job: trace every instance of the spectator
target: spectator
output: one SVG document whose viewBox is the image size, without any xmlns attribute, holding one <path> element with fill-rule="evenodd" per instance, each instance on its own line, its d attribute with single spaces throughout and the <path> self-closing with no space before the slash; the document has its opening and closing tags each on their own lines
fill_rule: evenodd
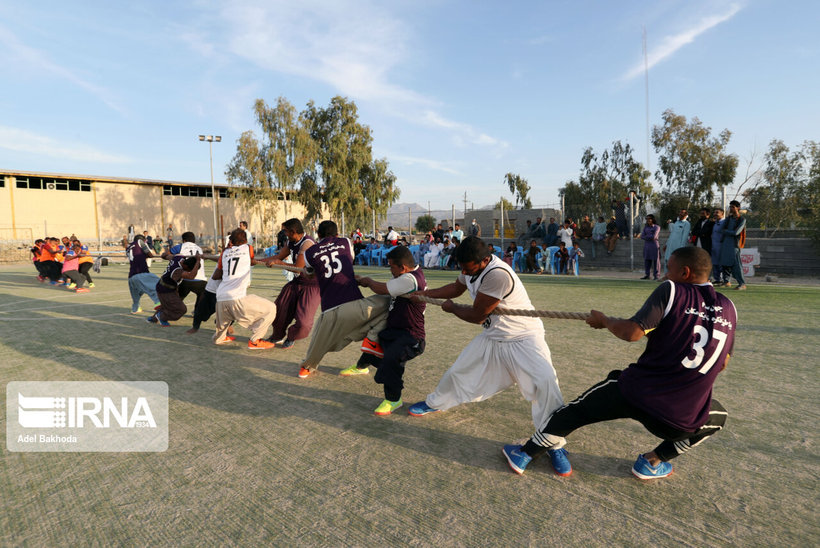
<svg viewBox="0 0 820 548">
<path fill-rule="evenodd" d="M 584 215 L 579 227 L 577 235 L 579 239 L 583 239 L 590 240 L 592 237 L 592 233 L 593 227 L 589 217 L 589 215 Z"/>
<path fill-rule="evenodd" d="M 473 218 L 471 224 L 469 228 L 469 236 L 480 237 L 481 235 L 481 228 L 480 226 L 477 222 L 475 218 Z"/>
<path fill-rule="evenodd" d="M 566 219 L 563 228 L 558 230 L 558 236 L 561 241 L 564 242 L 566 249 L 572 246 L 574 231 L 571 227 L 572 222 L 571 219 Z"/>
<path fill-rule="evenodd" d="M 429 251 L 424 255 L 424 267 L 430 269 L 434 268 L 437 266 L 440 255 L 444 247 L 440 239 L 436 238 L 430 247 Z"/>
<path fill-rule="evenodd" d="M 742 265 L 740 256 L 741 250 L 740 239 L 746 225 L 746 220 L 740 213 L 740 203 L 736 200 L 732 200 L 729 205 L 729 214 L 724 225 L 722 232 L 720 259 L 723 267 L 724 276 L 727 278 L 726 287 L 731 286 L 728 281 L 729 273 L 735 278 L 738 284 L 736 290 L 745 290 L 746 286 L 742 271 Z"/>
<path fill-rule="evenodd" d="M 461 229 L 459 223 L 455 223 L 455 230 L 452 231 L 452 238 L 456 238 L 459 242 L 463 241 L 464 237 L 464 233 Z"/>
<path fill-rule="evenodd" d="M 613 200 L 611 206 L 613 210 L 613 214 L 616 220 L 616 224 L 618 229 L 618 234 L 620 238 L 624 238 L 628 236 L 628 229 L 626 215 L 626 204 L 617 200 Z"/>
<path fill-rule="evenodd" d="M 433 240 L 434 241 L 438 240 L 439 242 L 443 241 L 444 235 L 444 231 L 441 224 L 440 223 L 436 226 L 436 230 L 432 232 Z"/>
<path fill-rule="evenodd" d="M 394 230 L 392 226 L 389 226 L 387 234 L 385 237 L 385 245 L 396 246 L 398 243 L 399 235 L 397 231 Z"/>
<path fill-rule="evenodd" d="M 713 216 L 712 243 L 711 252 L 711 256 L 713 268 L 713 283 L 716 287 L 728 285 L 729 281 L 728 273 L 724 273 L 720 260 L 722 233 L 726 221 L 724 218 L 724 210 L 720 208 L 715 208 Z"/>
<path fill-rule="evenodd" d="M 611 255 L 614 251 L 616 247 L 617 241 L 619 238 L 619 232 L 617 224 L 616 217 L 612 216 L 609 223 L 606 226 L 606 233 L 605 246 L 607 250 L 607 255 Z"/>
<path fill-rule="evenodd" d="M 712 241 L 712 230 L 715 222 L 711 219 L 709 207 L 700 209 L 700 217 L 692 229 L 692 243 L 697 245 L 697 244 L 711 255 Z"/>
<path fill-rule="evenodd" d="M 153 249 L 154 246 L 153 239 L 149 234 L 149 233 L 146 229 L 143 233 L 144 238 L 145 242 L 148 246 L 148 247 Z"/>
<path fill-rule="evenodd" d="M 603 216 L 599 216 L 598 221 L 594 226 L 592 232 L 592 258 L 595 259 L 596 257 L 596 250 L 597 246 L 602 244 L 606 238 L 606 223 Z"/>
<path fill-rule="evenodd" d="M 563 240 L 558 243 L 559 248 L 556 252 L 556 255 L 559 259 L 559 263 L 558 274 L 563 273 L 568 273 L 567 269 L 569 258 L 569 251 L 566 246 L 565 242 Z"/>
<path fill-rule="evenodd" d="M 543 222 L 541 217 L 537 217 L 535 223 L 532 228 L 532 237 L 539 241 L 544 242 L 546 238 L 546 228 Z"/>
<path fill-rule="evenodd" d="M 669 235 L 666 243 L 663 248 L 665 253 L 664 258 L 664 263 L 668 262 L 669 258 L 674 250 L 688 245 L 688 239 L 691 231 L 689 221 L 687 220 L 688 214 L 686 209 L 681 209 L 678 218 L 673 222 L 670 220 L 667 221 L 669 231 Z"/>
<path fill-rule="evenodd" d="M 551 217 L 550 219 L 550 223 L 547 228 L 546 242 L 548 246 L 552 246 L 557 245 L 558 237 L 558 231 L 560 227 L 557 223 L 555 218 Z"/>
<path fill-rule="evenodd" d="M 166 239 L 167 245 L 169 248 L 173 246 L 173 238 L 174 232 L 173 225 L 169 223 L 168 227 L 166 229 Z"/>
<path fill-rule="evenodd" d="M 577 240 L 573 242 L 573 246 L 569 250 L 569 259 L 568 263 L 567 274 L 573 273 L 574 275 L 576 266 L 578 263 L 580 258 L 584 257 L 585 255 L 583 251 L 580 247 L 579 243 Z"/>
<path fill-rule="evenodd" d="M 503 261 L 510 266 L 512 266 L 513 257 L 517 251 L 517 247 L 515 242 L 511 242 L 505 252 L 503 256 Z"/>
<path fill-rule="evenodd" d="M 530 245 L 525 254 L 526 270 L 527 273 L 537 273 L 541 270 L 538 264 L 537 259 L 537 255 L 541 253 L 541 249 L 538 245 L 535 239 L 530 241 Z"/>
<path fill-rule="evenodd" d="M 644 243 L 644 248 L 643 253 L 645 265 L 645 276 L 640 279 L 649 279 L 651 268 L 655 280 L 659 280 L 659 263 L 660 259 L 659 250 L 659 241 L 660 227 L 656 224 L 654 215 L 648 214 L 646 217 L 646 224 L 640 236 Z"/>
</svg>

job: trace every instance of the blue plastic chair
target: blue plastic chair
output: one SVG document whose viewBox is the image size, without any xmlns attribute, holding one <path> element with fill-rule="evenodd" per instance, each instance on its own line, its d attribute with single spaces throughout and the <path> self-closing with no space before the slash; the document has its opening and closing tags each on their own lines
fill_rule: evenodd
<svg viewBox="0 0 820 548">
<path fill-rule="evenodd" d="M 361 250 L 356 257 L 355 262 L 360 265 L 365 265 L 369 260 L 370 252 L 366 248 Z"/>
<path fill-rule="evenodd" d="M 544 267 L 543 265 L 544 270 L 549 270 L 550 274 L 555 274 L 555 261 L 556 253 L 559 248 L 558 246 L 551 246 L 544 250 L 548 253 L 546 260 L 543 261 Z M 543 260 L 543 253 L 542 258 Z"/>
<path fill-rule="evenodd" d="M 413 256 L 414 260 L 417 265 L 420 264 L 421 257 L 419 252 L 420 250 L 420 246 L 418 245 L 412 245 L 407 248 L 411 251 L 411 252 Z"/>
<path fill-rule="evenodd" d="M 378 260 L 378 265 L 381 266 L 386 266 L 387 264 L 387 254 L 395 248 L 397 246 L 393 246 L 389 247 L 382 247 L 382 252 L 379 257 Z"/>
<path fill-rule="evenodd" d="M 379 247 L 371 250 L 368 262 L 368 265 L 371 266 L 375 263 L 381 265 L 381 255 L 384 247 Z"/>
</svg>

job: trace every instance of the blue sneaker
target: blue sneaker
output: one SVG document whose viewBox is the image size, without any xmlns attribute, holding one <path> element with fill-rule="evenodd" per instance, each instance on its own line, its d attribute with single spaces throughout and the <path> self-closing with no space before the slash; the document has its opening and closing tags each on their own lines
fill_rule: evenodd
<svg viewBox="0 0 820 548">
<path fill-rule="evenodd" d="M 158 321 L 156 314 L 154 314 L 146 319 L 147 322 L 150 323 L 157 323 Z"/>
<path fill-rule="evenodd" d="M 668 476 L 673 473 L 673 468 L 670 463 L 662 461 L 654 468 L 645 457 L 641 453 L 637 459 L 631 470 L 633 475 L 640 479 L 645 480 L 663 478 Z"/>
<path fill-rule="evenodd" d="M 156 312 L 156 317 L 159 321 L 160 326 L 163 327 L 169 327 L 171 324 L 167 321 L 162 319 L 160 313 L 161 312 Z"/>
<path fill-rule="evenodd" d="M 572 467 L 568 458 L 568 454 L 566 450 L 562 448 L 548 451 L 552 465 L 557 475 L 564 477 L 568 476 L 572 474 Z"/>
<path fill-rule="evenodd" d="M 421 416 L 440 411 L 437 409 L 435 409 L 428 406 L 425 401 L 422 401 L 412 405 L 408 410 L 408 413 L 413 416 Z"/>
<path fill-rule="evenodd" d="M 511 444 L 503 447 L 502 451 L 511 469 L 519 475 L 523 475 L 526 467 L 532 460 L 532 457 L 522 451 L 522 446 Z"/>
</svg>

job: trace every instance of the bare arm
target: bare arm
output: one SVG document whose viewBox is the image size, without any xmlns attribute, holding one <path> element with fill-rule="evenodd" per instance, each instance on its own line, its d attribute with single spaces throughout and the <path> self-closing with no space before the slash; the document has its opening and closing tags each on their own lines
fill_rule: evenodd
<svg viewBox="0 0 820 548">
<path fill-rule="evenodd" d="M 434 298 L 452 299 L 458 297 L 464 293 L 467 288 L 457 280 L 455 282 L 439 288 L 417 292 L 416 294 Z"/>
<path fill-rule="evenodd" d="M 626 319 L 621 319 L 607 316 L 601 312 L 596 310 L 591 310 L 590 315 L 586 320 L 586 323 L 595 329 L 599 329 L 606 328 L 617 337 L 628 342 L 634 342 L 640 340 L 645 334 L 642 328 L 636 322 Z"/>
<path fill-rule="evenodd" d="M 389 293 L 386 282 L 380 282 L 368 277 L 362 277 L 356 276 L 356 280 L 360 286 L 369 288 L 375 293 L 381 295 L 388 295 Z"/>
<path fill-rule="evenodd" d="M 452 313 L 461 319 L 469 323 L 482 324 L 500 302 L 500 299 L 494 298 L 479 292 L 476 296 L 472 306 L 466 306 L 455 304 L 452 300 L 448 299 L 442 306 L 442 310 L 446 312 Z"/>
</svg>

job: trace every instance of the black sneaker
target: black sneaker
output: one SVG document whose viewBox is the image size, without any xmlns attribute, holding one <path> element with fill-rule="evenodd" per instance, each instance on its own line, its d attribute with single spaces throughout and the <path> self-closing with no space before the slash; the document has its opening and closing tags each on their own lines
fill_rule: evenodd
<svg viewBox="0 0 820 548">
<path fill-rule="evenodd" d="M 276 347 L 282 349 L 288 349 L 292 347 L 294 344 L 296 342 L 286 338 L 281 344 L 277 344 Z"/>
</svg>

